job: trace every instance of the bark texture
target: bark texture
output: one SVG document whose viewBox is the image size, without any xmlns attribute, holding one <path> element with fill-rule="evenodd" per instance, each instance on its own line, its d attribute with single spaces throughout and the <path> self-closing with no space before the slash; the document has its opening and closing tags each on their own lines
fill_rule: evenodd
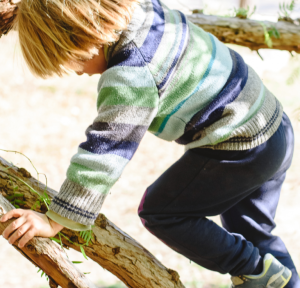
<svg viewBox="0 0 300 288">
<path fill-rule="evenodd" d="M 188 16 L 188 19 L 196 25 L 216 36 L 221 42 L 244 46 L 256 51 L 263 48 L 271 48 L 266 45 L 265 40 L 264 29 L 261 22 L 247 19 L 231 18 L 198 14 L 193 14 Z M 286 50 L 291 52 L 294 51 L 298 53 L 300 52 L 300 26 L 288 22 L 280 21 L 276 23 L 274 22 L 264 21 L 262 22 L 268 30 L 275 28 L 279 31 L 280 35 L 279 40 L 272 36 L 273 45 L 272 49 Z"/>
<path fill-rule="evenodd" d="M 14 248 L 16 249 L 35 265 L 41 268 L 48 276 L 51 279 L 52 285 L 59 285 L 62 287 L 77 288 L 96 288 L 85 276 L 84 274 L 79 271 L 67 257 L 63 249 L 49 239 L 37 237 L 28 242 L 25 247 L 20 249 L 17 245 L 18 241 L 14 244 Z M 0 216 L 15 208 L 11 203 L 0 194 Z M 5 229 L 14 220 L 10 220 L 4 223 L 0 223 L 0 236 Z"/>
<path fill-rule="evenodd" d="M 84 248 L 87 256 L 118 277 L 123 283 L 129 287 L 138 288 L 142 287 L 157 288 L 185 288 L 180 280 L 177 272 L 167 268 L 160 263 L 155 257 L 142 246 L 110 221 L 101 213 L 96 221 L 93 231 L 94 235 L 94 240 L 89 246 Z M 5 198 L 13 195 L 15 186 L 19 186 L 17 192 L 24 194 L 22 201 L 26 202 L 19 208 L 30 209 L 39 197 L 31 191 L 29 187 L 16 178 L 16 176 L 42 194 L 46 190 L 48 195 L 52 198 L 57 194 L 53 189 L 47 188 L 35 179 L 23 168 L 12 167 L 8 169 L 11 165 L 0 157 L 0 192 Z M 64 229 L 60 231 L 75 243 L 84 245 L 85 241 L 80 237 L 79 233 L 68 229 Z M 80 251 L 80 247 L 70 243 L 67 239 L 63 239 L 64 246 Z M 43 204 L 39 209 L 33 209 L 38 212 L 46 212 L 46 208 Z M 33 241 L 47 241 L 51 242 L 50 240 L 36 237 Z M 44 270 L 55 281 L 54 277 Z M 73 286 L 61 286 L 64 288 Z M 33 261 L 38 266 L 40 264 Z M 85 287 L 83 286 L 74 286 L 75 287 Z"/>
</svg>

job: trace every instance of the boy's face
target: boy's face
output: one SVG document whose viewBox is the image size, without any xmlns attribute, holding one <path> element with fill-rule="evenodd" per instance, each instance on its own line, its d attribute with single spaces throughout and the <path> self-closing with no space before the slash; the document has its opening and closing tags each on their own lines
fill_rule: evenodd
<svg viewBox="0 0 300 288">
<path fill-rule="evenodd" d="M 95 74 L 102 74 L 107 69 L 107 65 L 104 53 L 104 49 L 102 47 L 99 51 L 98 55 L 95 56 L 91 59 L 85 62 L 81 65 L 67 65 L 69 69 L 75 71 L 77 75 L 80 75 L 87 74 L 91 76 Z"/>
</svg>

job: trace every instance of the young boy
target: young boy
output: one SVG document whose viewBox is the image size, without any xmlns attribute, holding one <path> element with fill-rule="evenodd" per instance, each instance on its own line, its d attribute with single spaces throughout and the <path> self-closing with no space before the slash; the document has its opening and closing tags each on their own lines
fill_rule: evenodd
<svg viewBox="0 0 300 288">
<path fill-rule="evenodd" d="M 22 51 L 29 68 L 38 76 L 45 77 L 55 74 L 62 75 L 67 67 L 79 73 L 102 74 L 98 87 L 99 96 L 97 102 L 98 116 L 86 131 L 87 141 L 79 145 L 78 153 L 74 156 L 59 194 L 53 201 L 46 216 L 26 210 L 13 210 L 1 218 L 2 222 L 14 217 L 19 218 L 4 231 L 3 235 L 11 243 L 19 239 L 21 248 L 34 236 L 52 237 L 65 226 L 75 230 L 90 229 L 108 192 L 134 154 L 146 130 L 163 139 L 185 145 L 186 151 L 182 158 L 172 166 L 154 183 L 145 192 L 139 208 L 139 215 L 145 227 L 167 245 L 203 267 L 222 273 L 231 273 L 234 287 L 245 288 L 249 287 L 300 288 L 299 278 L 291 258 L 281 239 L 271 234 L 275 226 L 274 218 L 281 187 L 293 156 L 293 132 L 291 124 L 278 101 L 266 88 L 255 72 L 243 60 L 239 54 L 229 49 L 214 37 L 189 22 L 181 12 L 169 10 L 158 0 L 142 0 L 138 3 L 134 0 L 104 0 L 100 2 L 92 0 L 51 0 L 22 0 L 18 7 L 16 19 Z M 224 229 L 205 217 L 220 214 Z"/>
</svg>

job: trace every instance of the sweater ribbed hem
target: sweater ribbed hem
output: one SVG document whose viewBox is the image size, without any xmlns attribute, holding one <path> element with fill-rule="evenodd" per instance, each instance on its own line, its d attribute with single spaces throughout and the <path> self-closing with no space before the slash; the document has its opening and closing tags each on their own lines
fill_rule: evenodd
<svg viewBox="0 0 300 288">
<path fill-rule="evenodd" d="M 218 150 L 246 150 L 254 148 L 264 143 L 272 137 L 278 129 L 280 125 L 282 120 L 283 111 L 279 102 L 278 101 L 278 105 L 274 113 L 270 118 L 270 122 L 261 129 L 256 133 L 250 136 L 240 136 L 231 138 L 224 142 L 220 143 L 217 145 L 213 146 L 213 149 Z M 250 131 L 257 131 L 257 124 L 253 121 L 249 121 L 243 128 L 243 130 Z M 269 111 L 265 111 L 265 115 L 270 114 Z"/>
<path fill-rule="evenodd" d="M 54 212 L 64 217 L 76 222 L 80 223 L 84 225 L 93 225 L 100 211 L 102 205 L 107 195 L 94 191 L 85 188 L 67 179 L 66 179 L 61 187 L 59 195 L 54 198 L 51 203 L 49 209 Z"/>
<path fill-rule="evenodd" d="M 51 210 L 49 210 L 46 212 L 46 216 L 50 219 L 59 224 L 69 229 L 76 231 L 87 231 L 92 229 L 91 225 L 84 225 L 77 222 L 75 222 L 58 214 Z"/>
<path fill-rule="evenodd" d="M 283 108 L 281 104 L 273 95 L 268 92 L 266 99 L 263 105 L 258 113 L 250 120 L 246 123 L 240 127 L 236 129 L 229 139 L 215 145 L 198 146 L 192 143 L 185 149 L 186 151 L 190 149 L 197 148 L 207 148 L 215 150 L 229 150 L 234 151 L 247 150 L 252 149 L 264 143 L 270 139 L 275 133 L 278 129 L 281 123 L 283 114 Z"/>
</svg>

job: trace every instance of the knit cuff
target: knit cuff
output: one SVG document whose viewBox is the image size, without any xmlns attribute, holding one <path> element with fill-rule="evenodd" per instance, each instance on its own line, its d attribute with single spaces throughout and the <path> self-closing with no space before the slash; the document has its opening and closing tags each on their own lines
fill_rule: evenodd
<svg viewBox="0 0 300 288">
<path fill-rule="evenodd" d="M 67 218 L 63 217 L 56 213 L 51 210 L 50 210 L 46 212 L 46 216 L 50 219 L 59 224 L 65 227 L 74 231 L 85 231 L 90 230 L 92 229 L 91 225 L 84 225 L 77 222 L 75 222 Z"/>
<path fill-rule="evenodd" d="M 84 225 L 93 225 L 95 220 L 99 213 L 102 205 L 107 195 L 94 191 L 87 189 L 83 187 L 78 184 L 66 179 L 63 184 L 58 195 L 53 199 L 50 205 L 49 209 L 58 214 L 73 221 L 80 223 Z"/>
</svg>

